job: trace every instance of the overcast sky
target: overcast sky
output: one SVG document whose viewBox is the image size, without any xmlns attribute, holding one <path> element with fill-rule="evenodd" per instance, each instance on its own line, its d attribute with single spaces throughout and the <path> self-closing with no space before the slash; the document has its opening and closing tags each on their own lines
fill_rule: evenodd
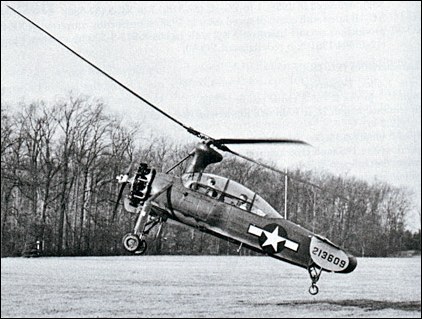
<svg viewBox="0 0 422 319">
<path fill-rule="evenodd" d="M 214 137 L 285 137 L 305 140 L 314 147 L 285 146 L 233 147 L 236 151 L 276 162 L 279 167 L 300 167 L 360 178 L 372 182 L 377 179 L 412 191 L 419 211 L 421 202 L 421 2 L 306 3 L 302 2 L 200 2 L 196 3 L 158 2 L 22 2 L 4 1 L 1 8 L 1 102 L 13 105 L 23 101 L 44 100 L 52 102 L 73 92 L 102 98 L 109 106 L 111 112 L 119 113 L 126 121 L 139 120 L 146 132 L 154 131 L 156 135 L 170 136 L 176 141 L 193 142 L 193 137 L 75 57 L 7 8 L 7 4 L 22 12 L 74 49 L 114 76 L 144 97 L 184 123 Z M 420 227 L 416 213 L 409 226 Z"/>
</svg>

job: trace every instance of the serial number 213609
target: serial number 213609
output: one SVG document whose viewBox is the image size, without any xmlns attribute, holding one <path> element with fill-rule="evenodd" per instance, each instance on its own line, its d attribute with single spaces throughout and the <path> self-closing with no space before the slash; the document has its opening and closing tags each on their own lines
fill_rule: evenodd
<svg viewBox="0 0 422 319">
<path fill-rule="evenodd" d="M 317 247 L 314 247 L 312 251 L 312 255 L 313 254 L 334 264 L 334 265 L 338 265 L 342 268 L 344 268 L 346 265 L 346 261 L 343 260 L 330 254 L 323 250 Z"/>
</svg>

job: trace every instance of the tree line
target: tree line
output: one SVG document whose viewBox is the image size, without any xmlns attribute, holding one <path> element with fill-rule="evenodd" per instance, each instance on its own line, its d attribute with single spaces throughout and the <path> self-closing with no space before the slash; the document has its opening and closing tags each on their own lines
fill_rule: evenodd
<svg viewBox="0 0 422 319">
<path fill-rule="evenodd" d="M 128 169 L 130 163 L 146 162 L 160 171 L 164 171 L 190 152 L 194 145 L 175 144 L 165 137 L 146 138 L 141 136 L 142 128 L 139 124 L 126 125 L 114 115 L 108 113 L 101 100 L 81 96 L 66 98 L 51 105 L 41 102 L 19 105 L 19 111 L 12 111 L 2 104 L 1 115 L 1 256 L 20 256 L 27 244 L 39 240 L 43 242 L 46 255 L 112 255 L 125 253 L 121 244 L 121 237 L 133 228 L 134 216 L 125 213 L 120 205 L 116 220 L 112 222 L 112 213 L 119 188 L 115 178 Z M 369 183 L 350 177 L 337 177 L 329 174 L 297 169 L 288 173 L 298 179 L 319 185 L 326 191 L 289 179 L 287 209 L 288 219 L 328 238 L 358 256 L 385 256 L 400 250 L 420 250 L 420 232 L 412 233 L 405 229 L 405 218 L 413 207 L 409 194 L 404 190 L 382 182 Z M 149 244 L 148 254 L 237 254 L 238 246 L 176 223 L 167 222 L 157 239 Z M 256 165 L 231 156 L 225 156 L 225 160 L 209 168 L 210 172 L 231 178 L 254 190 L 268 201 L 278 212 L 284 212 L 284 179 L 281 175 Z M 183 165 L 174 170 L 173 174 L 182 175 Z M 240 254 L 255 254 L 243 248 Z"/>
</svg>

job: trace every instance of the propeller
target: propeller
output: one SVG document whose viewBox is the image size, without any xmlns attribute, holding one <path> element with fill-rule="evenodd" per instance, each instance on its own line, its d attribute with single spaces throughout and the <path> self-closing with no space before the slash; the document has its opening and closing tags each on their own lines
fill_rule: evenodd
<svg viewBox="0 0 422 319">
<path fill-rule="evenodd" d="M 131 161 L 131 162 L 127 170 L 126 169 L 126 174 L 117 177 L 117 178 L 121 184 L 121 185 L 115 205 L 113 211 L 111 221 L 111 223 L 113 223 L 115 219 L 119 205 L 121 199 L 125 188 L 128 183 L 129 183 L 129 179 L 128 179 L 131 169 L 132 169 L 133 161 Z"/>
<path fill-rule="evenodd" d="M 172 116 L 165 112 L 118 80 L 110 75 L 106 72 L 75 51 L 64 43 L 34 22 L 13 8 L 7 5 L 11 10 L 26 20 L 58 43 L 72 53 L 98 71 L 110 79 L 124 89 L 166 117 L 183 128 L 189 133 L 205 141 L 205 144 L 212 145 L 221 150 L 232 154 L 271 170 L 288 176 L 288 177 L 301 183 L 307 184 L 317 188 L 323 190 L 320 186 L 294 177 L 269 165 L 257 161 L 251 158 L 238 153 L 227 147 L 226 144 L 295 144 L 310 145 L 302 140 L 284 139 L 271 139 L 267 138 L 257 139 L 246 139 L 226 138 L 216 139 L 197 130 L 186 125 Z M 118 205 L 127 182 L 122 182 L 117 201 L 113 213 L 112 220 L 114 220 Z M 341 198 L 345 199 L 343 196 L 335 195 Z"/>
</svg>

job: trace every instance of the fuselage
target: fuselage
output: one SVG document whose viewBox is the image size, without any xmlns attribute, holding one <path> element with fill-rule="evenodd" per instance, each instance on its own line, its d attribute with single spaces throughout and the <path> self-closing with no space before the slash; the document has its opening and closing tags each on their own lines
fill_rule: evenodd
<svg viewBox="0 0 422 319">
<path fill-rule="evenodd" d="M 316 264 L 324 270 L 344 273 L 353 271 L 356 266 L 356 258 L 347 253 L 323 237 L 319 236 L 304 228 L 283 218 L 266 202 L 258 195 L 237 182 L 215 175 L 202 173 L 186 174 L 181 178 L 158 172 L 151 186 L 151 196 L 167 185 L 171 184 L 167 191 L 155 198 L 153 205 L 154 214 L 161 215 L 222 238 L 241 244 L 246 247 L 278 259 L 306 268 Z M 207 183 L 211 178 L 214 184 Z"/>
</svg>

